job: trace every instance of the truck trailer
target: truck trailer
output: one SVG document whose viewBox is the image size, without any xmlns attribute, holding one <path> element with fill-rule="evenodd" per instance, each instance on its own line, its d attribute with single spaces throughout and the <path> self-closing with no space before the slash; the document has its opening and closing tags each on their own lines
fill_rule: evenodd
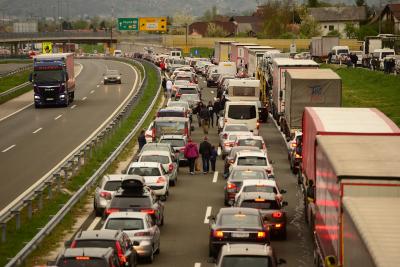
<svg viewBox="0 0 400 267">
<path fill-rule="evenodd" d="M 217 41 L 216 43 L 215 41 L 214 58 L 213 62 L 216 64 L 217 64 L 224 61 L 229 61 L 230 57 L 230 52 L 231 44 L 233 43 L 237 43 L 234 41 Z"/>
<path fill-rule="evenodd" d="M 35 56 L 33 60 L 33 71 L 30 76 L 29 80 L 32 82 L 34 91 L 34 99 L 35 107 L 38 108 L 45 105 L 57 105 L 68 106 L 74 99 L 75 82 L 74 67 L 74 55 L 71 53 L 57 53 L 53 54 L 46 54 Z"/>
<path fill-rule="evenodd" d="M 400 160 L 399 156 L 400 146 L 400 136 L 389 136 L 321 135 L 316 138 L 316 182 L 315 192 L 309 192 L 309 197 L 314 199 L 315 208 L 314 225 L 314 253 L 316 266 L 326 267 L 331 266 L 351 267 L 360 266 L 375 266 L 373 265 L 345 265 L 343 236 L 344 237 L 342 216 L 344 208 L 343 201 L 344 197 L 359 198 L 369 198 L 373 201 L 388 197 L 400 199 Z M 398 207 L 394 210 L 388 210 L 386 206 L 382 206 L 386 213 L 382 220 L 388 217 L 393 213 L 398 213 Z M 375 244 L 383 247 L 392 244 L 393 240 L 383 238 L 382 243 Z M 385 225 L 382 221 L 382 228 L 390 228 L 389 224 Z M 377 265 L 381 266 L 399 266 L 397 265 Z M 376 238 L 371 242 L 379 242 Z M 347 251 L 355 249 L 347 247 Z M 392 234 L 398 236 L 398 231 Z M 400 222 L 395 225 L 398 229 Z M 379 221 L 382 218 L 374 218 Z"/>
<path fill-rule="evenodd" d="M 289 69 L 285 73 L 286 90 L 284 116 L 281 116 L 280 126 L 282 131 L 285 135 L 287 140 L 293 139 L 295 131 L 301 131 L 302 123 L 302 117 L 305 107 L 341 107 L 342 91 L 342 80 L 335 72 L 330 69 L 311 69 L 307 70 Z"/>
<path fill-rule="evenodd" d="M 333 36 L 323 36 L 319 37 L 312 37 L 310 45 L 310 52 L 312 59 L 318 60 L 322 61 L 326 59 L 334 46 L 339 46 L 339 37 Z"/>
</svg>

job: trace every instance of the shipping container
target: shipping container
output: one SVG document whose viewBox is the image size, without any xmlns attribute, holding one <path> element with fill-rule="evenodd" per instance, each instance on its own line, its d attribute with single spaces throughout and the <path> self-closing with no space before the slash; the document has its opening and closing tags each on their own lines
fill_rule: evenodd
<svg viewBox="0 0 400 267">
<path fill-rule="evenodd" d="M 227 61 L 231 61 L 229 60 L 230 56 L 230 48 L 232 43 L 237 43 L 234 41 L 217 41 L 216 43 L 215 41 L 214 58 L 214 63 L 218 64 L 220 62 Z"/>
<path fill-rule="evenodd" d="M 311 40 L 310 49 L 310 53 L 312 58 L 324 59 L 328 57 L 329 52 L 331 52 L 333 46 L 339 46 L 339 37 L 333 36 L 322 36 L 320 37 L 313 37 Z"/>
</svg>

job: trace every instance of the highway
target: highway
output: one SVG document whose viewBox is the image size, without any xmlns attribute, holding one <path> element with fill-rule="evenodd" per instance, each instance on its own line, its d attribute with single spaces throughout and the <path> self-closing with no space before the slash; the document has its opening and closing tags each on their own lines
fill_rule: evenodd
<svg viewBox="0 0 400 267">
<path fill-rule="evenodd" d="M 165 206 L 165 225 L 161 227 L 161 251 L 151 266 L 160 267 L 215 266 L 208 262 L 208 243 L 209 229 L 206 211 L 211 209 L 211 214 L 217 214 L 218 210 L 223 207 L 223 189 L 225 182 L 222 176 L 223 168 L 223 162 L 220 157 L 217 162 L 217 176 L 212 173 L 205 175 L 198 171 L 194 176 L 188 174 L 188 167 L 181 167 L 179 171 L 179 181 L 177 186 L 170 188 L 170 194 Z M 307 267 L 312 266 L 312 246 L 311 233 L 306 227 L 304 220 L 303 207 L 301 193 L 297 185 L 296 177 L 291 174 L 288 162 L 286 145 L 280 133 L 273 122 L 270 119 L 268 123 L 262 124 L 261 133 L 267 145 L 270 157 L 273 162 L 276 179 L 280 187 L 288 191 L 283 198 L 290 203 L 286 209 L 288 213 L 288 235 L 287 240 L 273 240 L 271 243 L 279 258 L 286 259 L 288 267 Z M 203 102 L 207 103 L 216 96 L 216 88 L 207 88 L 203 80 L 199 83 L 203 86 Z M 84 228 L 99 229 L 102 223 L 99 217 L 95 218 L 98 224 L 93 223 L 94 215 L 93 212 L 84 224 Z M 198 128 L 197 120 L 194 119 L 195 132 L 191 135 L 198 145 L 204 137 L 202 130 Z M 217 146 L 218 142 L 217 128 L 210 128 L 209 137 L 211 143 Z"/>
<path fill-rule="evenodd" d="M 82 64 L 83 68 L 76 81 L 75 101 L 66 108 L 51 108 L 35 109 L 32 105 L 8 118 L 0 121 L 0 165 L 2 185 L 0 189 L 0 210 L 16 198 L 55 166 L 83 142 L 113 114 L 116 109 L 123 103 L 139 84 L 136 71 L 129 65 L 119 62 L 103 60 L 79 60 L 78 63 Z M 118 69 L 122 74 L 122 85 L 102 85 L 102 76 L 106 69 Z"/>
</svg>

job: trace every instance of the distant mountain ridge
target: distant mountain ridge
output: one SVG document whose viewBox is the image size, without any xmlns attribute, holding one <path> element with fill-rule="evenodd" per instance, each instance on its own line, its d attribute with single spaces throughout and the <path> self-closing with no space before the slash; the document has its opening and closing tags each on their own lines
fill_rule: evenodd
<svg viewBox="0 0 400 267">
<path fill-rule="evenodd" d="M 87 15 L 92 17 L 97 15 L 104 16 L 125 17 L 146 16 L 172 16 L 178 12 L 199 16 L 203 15 L 206 10 L 216 5 L 220 14 L 234 13 L 239 14 L 245 11 L 255 10 L 258 3 L 263 3 L 263 0 L 83 0 L 0 0 L 0 15 L 2 11 L 7 15 L 22 17 L 35 17 L 39 16 L 52 17 L 74 17 Z M 348 0 L 340 1 L 348 4 L 354 4 L 356 1 Z M 379 0 L 370 0 L 366 2 L 377 4 Z M 325 1 L 334 3 L 339 1 L 332 1 L 327 0 Z M 300 0 L 297 2 L 304 2 Z"/>
</svg>

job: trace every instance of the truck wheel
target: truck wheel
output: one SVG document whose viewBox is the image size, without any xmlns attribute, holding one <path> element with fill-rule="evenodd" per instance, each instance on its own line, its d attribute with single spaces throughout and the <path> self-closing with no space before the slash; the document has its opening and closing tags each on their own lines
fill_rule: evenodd
<svg viewBox="0 0 400 267">
<path fill-rule="evenodd" d="M 35 104 L 35 108 L 37 109 L 41 108 L 41 105 L 36 103 Z"/>
</svg>

